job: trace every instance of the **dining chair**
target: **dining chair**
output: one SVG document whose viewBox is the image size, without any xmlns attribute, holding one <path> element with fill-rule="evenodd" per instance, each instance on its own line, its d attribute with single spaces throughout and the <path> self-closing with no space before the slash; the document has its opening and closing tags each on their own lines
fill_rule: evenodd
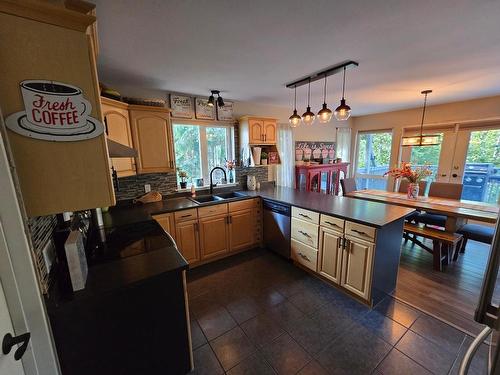
<svg viewBox="0 0 500 375">
<path fill-rule="evenodd" d="M 476 241 L 487 244 L 492 244 L 493 240 L 495 228 L 489 226 L 477 224 L 465 224 L 456 232 L 463 235 L 463 240 L 461 245 L 459 251 L 455 251 L 453 255 L 453 260 L 457 260 L 459 252 L 464 254 L 468 238 L 469 239 Z"/>
<path fill-rule="evenodd" d="M 356 183 L 355 179 L 353 178 L 343 178 L 345 179 L 341 179 L 340 182 L 342 189 L 343 195 L 357 190 Z"/>
<path fill-rule="evenodd" d="M 432 182 L 429 189 L 429 197 L 445 198 L 450 199 L 460 200 L 463 188 L 463 184 L 448 183 L 438 182 Z M 420 213 L 414 221 L 428 225 L 432 225 L 441 227 L 445 227 L 447 216 L 430 213 Z"/>
</svg>

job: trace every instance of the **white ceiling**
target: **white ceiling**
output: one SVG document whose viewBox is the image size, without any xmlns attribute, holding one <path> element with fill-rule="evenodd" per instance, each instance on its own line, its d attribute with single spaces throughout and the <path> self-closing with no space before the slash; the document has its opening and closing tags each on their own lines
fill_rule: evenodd
<svg viewBox="0 0 500 375">
<path fill-rule="evenodd" d="M 500 94 L 500 0 L 315 0 L 311 1 L 297 0 L 96 0 L 100 42 L 99 73 L 104 83 L 181 92 L 207 96 L 210 89 L 222 89 L 225 97 L 237 100 L 288 106 L 292 105 L 293 91 L 284 87 L 285 83 L 313 72 L 349 59 L 359 61 L 360 67 L 348 71 L 346 97 L 355 115 L 421 106 L 420 90 L 430 88 L 435 91 L 429 98 L 429 105 Z M 329 78 L 328 106 L 337 107 L 341 89 L 341 74 Z M 322 84 L 319 80 L 312 87 L 312 108 L 317 112 L 322 102 Z M 307 87 L 298 88 L 299 112 L 304 111 Z"/>
</svg>

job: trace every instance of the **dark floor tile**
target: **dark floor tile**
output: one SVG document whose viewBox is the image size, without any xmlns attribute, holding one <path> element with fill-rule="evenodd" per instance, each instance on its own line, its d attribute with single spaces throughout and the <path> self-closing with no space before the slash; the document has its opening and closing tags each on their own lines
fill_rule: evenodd
<svg viewBox="0 0 500 375">
<path fill-rule="evenodd" d="M 285 332 L 274 320 L 273 320 L 266 315 L 268 314 L 260 314 L 255 317 L 241 324 L 241 328 L 243 329 L 246 334 L 255 345 L 261 346 L 268 343 L 272 341 Z"/>
<path fill-rule="evenodd" d="M 445 349 L 422 337 L 410 330 L 408 330 L 401 340 L 397 343 L 396 348 L 427 369 L 435 374 L 447 374 L 451 368 L 455 358 L 455 355 L 451 354 Z"/>
<path fill-rule="evenodd" d="M 243 295 L 226 304 L 226 308 L 234 319 L 240 324 L 249 319 L 254 317 L 265 310 L 263 308 L 254 298 L 247 295 Z"/>
<path fill-rule="evenodd" d="M 190 298 L 189 302 L 189 306 L 190 314 L 192 318 L 198 318 L 202 315 L 216 309 L 220 307 L 221 305 L 214 295 L 213 293 L 206 293 L 193 298 Z"/>
<path fill-rule="evenodd" d="M 429 371 L 396 349 L 392 349 L 392 350 L 377 368 L 377 371 L 382 374 L 387 375 L 398 375 L 402 374 L 409 375 L 433 375 Z"/>
<path fill-rule="evenodd" d="M 391 346 L 377 336 L 369 330 L 359 325 L 356 329 L 350 330 L 335 340 L 315 357 L 321 365 L 330 372 L 336 374 L 370 374 L 391 350 Z"/>
<path fill-rule="evenodd" d="M 404 326 L 408 328 L 413 324 L 420 314 L 419 311 L 390 297 L 388 297 L 379 303 L 375 308 L 375 310 L 380 312 L 394 320 Z"/>
<path fill-rule="evenodd" d="M 293 324 L 305 315 L 293 305 L 289 302 L 285 302 L 273 307 L 266 312 L 271 319 L 282 327 L 286 330 L 293 326 Z"/>
<path fill-rule="evenodd" d="M 227 372 L 228 375 L 275 375 L 276 373 L 269 363 L 264 359 L 262 355 L 258 353 L 254 353 L 254 354 L 248 357 L 237 365 Z"/>
<path fill-rule="evenodd" d="M 327 302 L 321 295 L 314 290 L 307 290 L 295 294 L 289 297 L 288 300 L 306 315 L 313 313 Z"/>
<path fill-rule="evenodd" d="M 255 293 L 253 296 L 259 305 L 264 308 L 268 308 L 279 304 L 285 301 L 287 299 L 272 287 L 268 287 Z"/>
<path fill-rule="evenodd" d="M 198 322 L 206 337 L 209 341 L 219 336 L 228 331 L 236 326 L 236 322 L 234 320 L 224 307 L 219 307 L 219 308 L 205 312 L 202 316 L 198 318 Z"/>
<path fill-rule="evenodd" d="M 307 364 L 311 359 L 308 353 L 295 342 L 290 335 L 285 333 L 272 342 L 264 346 L 262 349 L 263 354 L 274 369 L 280 374 L 295 374 Z"/>
<path fill-rule="evenodd" d="M 306 280 L 311 276 L 305 275 L 305 271 L 299 270 L 304 274 L 293 280 L 288 280 L 283 282 L 276 286 L 279 293 L 288 298 L 298 293 L 314 290 L 308 283 Z"/>
<path fill-rule="evenodd" d="M 328 322 L 330 328 L 334 333 L 336 337 L 351 329 L 355 324 L 357 317 L 349 315 L 340 308 L 334 306 L 330 304 L 326 304 L 309 317 L 314 320 L 317 320 L 321 322 Z"/>
<path fill-rule="evenodd" d="M 427 315 L 421 315 L 414 323 L 411 327 L 411 330 L 431 341 L 453 354 L 457 354 L 464 340 L 466 335 L 462 332 L 447 324 Z"/>
<path fill-rule="evenodd" d="M 331 321 L 320 319 L 312 319 L 311 317 L 305 316 L 290 328 L 289 333 L 309 354 L 313 355 L 326 347 L 337 335 L 338 331 L 336 326 Z"/>
<path fill-rule="evenodd" d="M 224 374 L 224 371 L 221 366 L 211 348 L 209 344 L 206 344 L 193 351 L 194 363 L 194 369 L 191 374 L 204 375 L 213 375 Z"/>
<path fill-rule="evenodd" d="M 309 362 L 303 369 L 299 371 L 298 375 L 326 375 L 329 373 L 324 369 L 323 369 L 319 363 L 317 361 L 313 360 L 313 361 Z"/>
<path fill-rule="evenodd" d="M 488 364 L 489 346 L 483 343 L 479 348 L 474 356 L 472 361 L 470 365 L 468 375 L 484 375 L 488 373 Z M 467 349 L 471 344 L 473 340 L 471 337 L 467 336 L 462 345 L 460 349 L 459 354 L 453 365 L 450 375 L 457 375 L 463 358 Z"/>
<path fill-rule="evenodd" d="M 197 321 L 192 319 L 190 323 L 191 327 L 191 334 L 192 344 L 193 350 L 201 346 L 206 343 L 207 343 L 207 340 L 200 327 Z"/>
<path fill-rule="evenodd" d="M 395 345 L 407 331 L 407 328 L 393 320 L 387 317 L 378 311 L 373 310 L 364 316 L 360 321 L 362 325 L 371 330 L 391 345 Z"/>
<path fill-rule="evenodd" d="M 249 340 L 240 327 L 236 327 L 210 342 L 210 344 L 221 364 L 226 371 L 235 366 L 257 350 Z"/>
</svg>

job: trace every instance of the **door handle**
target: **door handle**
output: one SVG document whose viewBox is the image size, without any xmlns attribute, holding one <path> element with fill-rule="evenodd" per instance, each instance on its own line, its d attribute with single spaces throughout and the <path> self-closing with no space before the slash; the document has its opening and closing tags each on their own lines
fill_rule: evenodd
<svg viewBox="0 0 500 375">
<path fill-rule="evenodd" d="M 18 336 L 13 336 L 8 332 L 4 337 L 2 343 L 2 351 L 4 355 L 9 354 L 13 346 L 21 344 L 16 350 L 14 354 L 14 359 L 17 361 L 21 359 L 25 352 L 27 348 L 31 335 L 29 332 Z"/>
<path fill-rule="evenodd" d="M 325 223 L 336 227 L 341 228 L 340 226 L 336 224 L 329 221 L 325 221 Z"/>
</svg>

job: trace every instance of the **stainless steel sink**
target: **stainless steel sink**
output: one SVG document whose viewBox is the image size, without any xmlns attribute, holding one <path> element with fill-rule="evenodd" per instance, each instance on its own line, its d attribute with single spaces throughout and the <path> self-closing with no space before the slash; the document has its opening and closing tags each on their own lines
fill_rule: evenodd
<svg viewBox="0 0 500 375">
<path fill-rule="evenodd" d="M 240 198 L 244 196 L 244 195 L 238 192 L 234 192 L 233 190 L 233 192 L 221 193 L 214 195 L 217 197 L 224 199 Z"/>
<path fill-rule="evenodd" d="M 220 201 L 224 199 L 224 198 L 218 196 L 212 195 L 209 195 L 205 196 L 198 196 L 194 198 L 191 197 L 187 198 L 194 202 L 199 204 L 211 202 Z"/>
</svg>

